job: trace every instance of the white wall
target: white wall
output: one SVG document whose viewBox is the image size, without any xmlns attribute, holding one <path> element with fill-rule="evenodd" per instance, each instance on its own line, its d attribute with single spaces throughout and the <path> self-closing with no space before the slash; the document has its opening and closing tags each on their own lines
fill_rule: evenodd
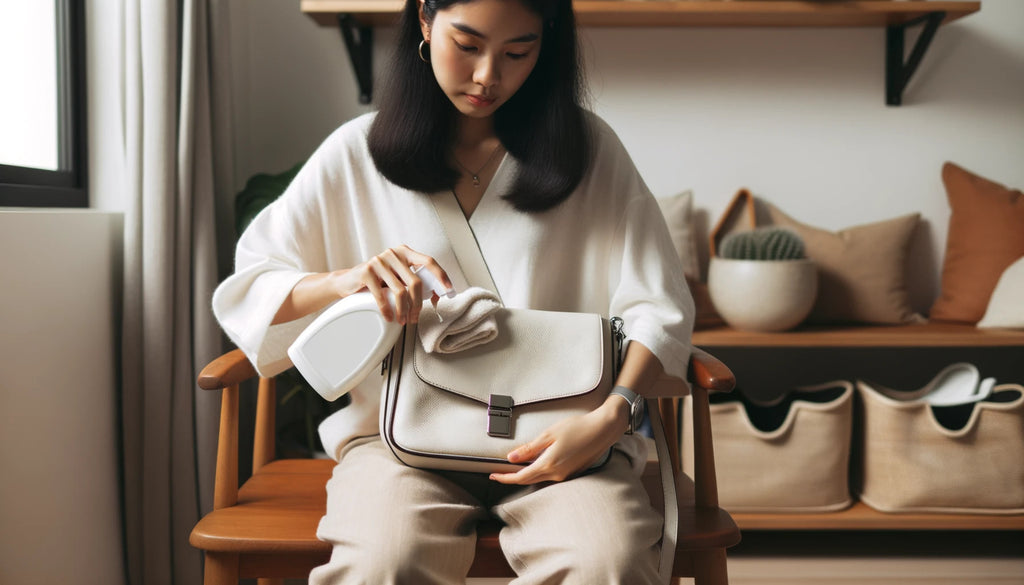
<svg viewBox="0 0 1024 585">
<path fill-rule="evenodd" d="M 981 12 L 941 28 L 904 96 L 904 106 L 890 107 L 884 104 L 885 29 L 679 29 L 637 30 L 587 29 L 586 38 L 596 109 L 617 129 L 655 195 L 693 187 L 698 205 L 707 209 L 712 225 L 732 194 L 744 185 L 806 223 L 834 230 L 916 211 L 922 213 L 926 228 L 918 231 L 912 255 L 913 299 L 918 308 L 926 308 L 935 296 L 949 212 L 939 172 L 946 159 L 1005 184 L 1024 188 L 1024 70 L 1024 4 L 1016 0 L 985 0 Z"/>
<path fill-rule="evenodd" d="M 920 309 L 928 308 L 936 292 L 949 212 L 939 174 L 947 159 L 1004 184 L 1024 188 L 1024 34 L 1024 1 L 984 0 L 982 11 L 940 29 L 898 108 L 884 104 L 884 29 L 730 29 L 726 28 L 584 29 L 583 40 L 594 107 L 618 132 L 654 193 L 661 196 L 692 187 L 706 223 L 713 224 L 738 188 L 747 187 L 803 221 L 832 230 L 919 211 L 925 219 L 911 252 L 912 301 Z M 282 171 L 308 154 L 336 125 L 368 109 L 358 104 L 348 56 L 336 28 L 319 28 L 292 3 L 273 0 L 250 0 L 234 8 L 232 31 L 235 71 L 236 180 L 239 186 L 253 173 Z M 378 76 L 392 47 L 393 30 L 377 29 L 375 60 Z M 908 51 L 917 32 L 908 32 Z"/>
<path fill-rule="evenodd" d="M 373 109 L 358 103 L 358 91 L 340 32 L 337 28 L 320 27 L 301 13 L 296 2 L 282 2 L 278 0 L 228 0 L 230 8 L 231 31 L 220 31 L 231 35 L 234 147 L 236 192 L 242 188 L 249 177 L 257 173 L 276 173 L 287 169 L 309 156 L 317 146 L 332 130 L 345 121 Z M 391 49 L 390 30 L 377 30 L 378 41 L 375 45 L 374 63 L 379 66 Z"/>
<path fill-rule="evenodd" d="M 120 98 L 113 68 L 98 67 L 100 62 L 116 63 L 120 40 L 116 34 L 88 35 L 87 63 L 89 116 L 90 198 L 93 210 L 0 208 L 0 352 L 0 463 L 0 584 L 118 585 L 125 582 L 120 497 L 117 373 L 118 330 L 121 292 L 124 190 L 118 165 L 123 158 L 119 116 Z M 88 0 L 87 30 L 98 31 L 100 22 L 112 33 L 120 19 L 115 4 L 104 0 Z"/>
<path fill-rule="evenodd" d="M 0 583 L 25 585 L 74 584 L 123 584 L 122 549 L 118 470 L 115 326 L 120 288 L 121 214 L 86 211 L 24 211 L 5 209 L 0 210 L 0 269 L 4 281 L 0 289 L 0 459 Z"/>
</svg>

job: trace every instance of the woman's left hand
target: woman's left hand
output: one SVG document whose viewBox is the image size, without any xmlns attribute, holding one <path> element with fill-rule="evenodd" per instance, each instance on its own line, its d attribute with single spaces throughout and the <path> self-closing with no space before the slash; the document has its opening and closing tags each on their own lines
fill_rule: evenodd
<svg viewBox="0 0 1024 585">
<path fill-rule="evenodd" d="M 508 462 L 515 463 L 533 460 L 531 464 L 513 473 L 493 473 L 489 478 L 500 483 L 525 485 L 548 481 L 562 481 L 583 470 L 595 462 L 620 438 L 628 426 L 628 404 L 618 396 L 610 396 L 601 406 L 586 414 L 571 417 L 558 422 L 530 442 L 515 449 L 508 454 Z"/>
</svg>

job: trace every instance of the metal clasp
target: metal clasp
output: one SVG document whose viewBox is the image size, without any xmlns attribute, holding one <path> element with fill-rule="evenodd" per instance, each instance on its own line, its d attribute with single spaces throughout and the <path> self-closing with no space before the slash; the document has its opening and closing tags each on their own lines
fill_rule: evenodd
<svg viewBox="0 0 1024 585">
<path fill-rule="evenodd" d="M 625 338 L 624 327 L 624 323 L 622 318 L 616 316 L 610 319 L 610 323 L 612 332 L 613 354 L 613 375 L 617 378 L 619 372 L 624 358 L 623 353 L 623 347 Z"/>
<path fill-rule="evenodd" d="M 512 409 L 514 405 L 514 401 L 511 396 L 496 394 L 491 394 L 489 398 L 488 411 L 488 421 L 487 434 L 490 436 L 507 438 L 511 436 L 511 423 Z"/>
</svg>

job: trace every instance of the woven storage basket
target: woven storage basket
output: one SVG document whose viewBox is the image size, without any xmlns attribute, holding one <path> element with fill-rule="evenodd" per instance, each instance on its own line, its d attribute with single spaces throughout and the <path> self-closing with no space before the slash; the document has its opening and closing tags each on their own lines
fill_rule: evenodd
<svg viewBox="0 0 1024 585">
<path fill-rule="evenodd" d="M 848 476 L 854 389 L 850 382 L 838 381 L 797 389 L 770 404 L 758 404 L 734 395 L 715 396 L 711 409 L 712 425 L 720 505 L 732 512 L 819 512 L 843 509 L 851 504 Z"/>
<path fill-rule="evenodd" d="M 883 512 L 928 512 L 1014 514 L 1024 513 L 1024 387 L 1014 384 L 997 385 L 984 401 L 954 406 L 933 406 L 917 400 L 908 400 L 906 394 L 863 382 L 857 382 L 863 413 L 858 485 L 855 489 L 866 504 Z"/>
</svg>

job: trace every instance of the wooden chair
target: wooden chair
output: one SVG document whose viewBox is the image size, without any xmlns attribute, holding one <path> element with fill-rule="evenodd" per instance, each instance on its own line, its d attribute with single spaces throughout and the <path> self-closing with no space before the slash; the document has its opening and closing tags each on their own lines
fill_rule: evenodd
<svg viewBox="0 0 1024 585">
<path fill-rule="evenodd" d="M 312 568 L 328 561 L 331 547 L 315 537 L 317 526 L 326 509 L 326 483 L 331 475 L 334 461 L 311 459 L 275 460 L 275 388 L 273 379 L 259 378 L 253 459 L 254 475 L 238 488 L 238 424 L 239 384 L 257 374 L 240 350 L 235 350 L 210 363 L 199 376 L 199 386 L 207 390 L 223 389 L 213 511 L 199 521 L 190 535 L 190 544 L 205 551 L 205 585 L 236 584 L 240 578 L 258 578 L 262 585 L 281 582 L 283 578 L 306 578 Z M 703 351 L 696 350 L 689 366 L 693 406 L 694 478 L 680 473 L 676 421 L 678 401 L 688 390 L 678 379 L 664 378 L 655 387 L 671 448 L 679 497 L 679 536 L 673 572 L 674 577 L 694 577 L 698 585 L 726 585 L 726 549 L 740 542 L 740 532 L 728 513 L 718 507 L 707 392 L 731 391 L 735 378 L 725 365 Z M 495 521 L 480 525 L 475 559 L 469 577 L 514 577 L 497 541 L 500 524 Z M 657 462 L 648 464 L 643 478 L 656 508 L 663 504 Z"/>
</svg>

